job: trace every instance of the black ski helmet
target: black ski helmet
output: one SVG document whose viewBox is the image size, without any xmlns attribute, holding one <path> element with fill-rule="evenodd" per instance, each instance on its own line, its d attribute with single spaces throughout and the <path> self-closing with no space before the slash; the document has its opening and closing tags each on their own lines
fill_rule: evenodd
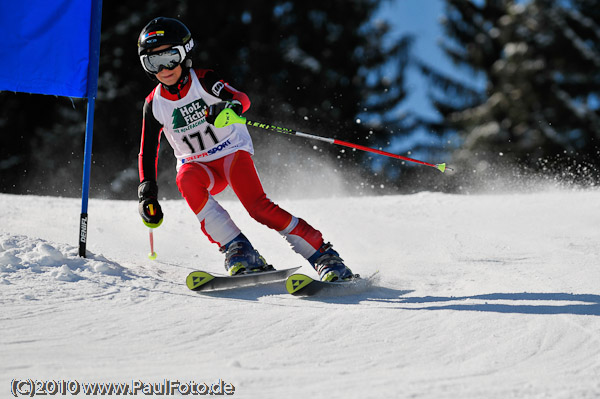
<svg viewBox="0 0 600 399">
<path fill-rule="evenodd" d="M 149 50 L 164 45 L 180 45 L 184 47 L 186 56 L 182 64 L 187 67 L 191 67 L 191 54 L 194 49 L 195 45 L 194 41 L 188 28 L 180 21 L 172 18 L 158 17 L 149 22 L 142 30 L 138 39 L 138 57 L 144 54 Z"/>
</svg>

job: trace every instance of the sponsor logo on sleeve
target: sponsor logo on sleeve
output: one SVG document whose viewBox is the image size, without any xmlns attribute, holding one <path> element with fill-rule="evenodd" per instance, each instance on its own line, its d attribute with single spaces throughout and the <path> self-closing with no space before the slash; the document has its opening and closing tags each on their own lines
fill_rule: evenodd
<svg viewBox="0 0 600 399">
<path fill-rule="evenodd" d="M 220 94 L 225 85 L 224 84 L 223 82 L 219 81 L 212 86 L 212 93 L 216 96 L 218 97 Z"/>
</svg>

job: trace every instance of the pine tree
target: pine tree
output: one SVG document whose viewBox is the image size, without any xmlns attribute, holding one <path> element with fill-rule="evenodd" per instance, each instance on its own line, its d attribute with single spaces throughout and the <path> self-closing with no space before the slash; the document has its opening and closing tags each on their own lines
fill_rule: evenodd
<svg viewBox="0 0 600 399">
<path fill-rule="evenodd" d="M 490 0 L 483 2 L 447 0 L 447 15 L 444 27 L 449 38 L 443 45 L 444 50 L 456 63 L 484 76 L 487 85 L 484 91 L 474 90 L 425 65 L 422 69 L 445 95 L 434 96 L 434 103 L 443 118 L 443 122 L 432 126 L 441 130 L 454 130 L 461 133 L 463 140 L 455 159 L 470 166 L 494 163 L 501 159 L 523 164 L 535 169 L 545 168 L 550 162 L 562 164 L 574 161 L 586 161 L 598 164 L 598 147 L 600 136 L 599 102 L 600 88 L 600 13 L 597 1 L 579 0 L 557 2 L 550 0 L 532 0 L 527 2 L 507 0 Z M 459 99 L 446 95 L 460 93 Z"/>
</svg>

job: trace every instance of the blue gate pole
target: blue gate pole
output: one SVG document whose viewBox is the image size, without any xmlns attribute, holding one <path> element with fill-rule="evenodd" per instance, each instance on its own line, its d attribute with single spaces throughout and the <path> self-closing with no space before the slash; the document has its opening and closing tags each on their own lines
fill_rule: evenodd
<svg viewBox="0 0 600 399">
<path fill-rule="evenodd" d="M 92 0 L 91 14 L 90 45 L 90 55 L 87 80 L 87 114 L 84 153 L 82 190 L 82 202 L 80 218 L 79 241 L 79 256 L 86 257 L 86 252 L 88 217 L 88 205 L 91 165 L 94 116 L 95 101 L 97 93 L 99 66 L 100 42 L 102 7 L 102 0 Z"/>
</svg>

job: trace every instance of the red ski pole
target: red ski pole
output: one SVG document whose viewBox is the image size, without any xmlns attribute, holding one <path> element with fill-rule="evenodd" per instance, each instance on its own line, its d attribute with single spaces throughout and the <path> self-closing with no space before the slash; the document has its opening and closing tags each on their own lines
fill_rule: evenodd
<svg viewBox="0 0 600 399">
<path fill-rule="evenodd" d="M 148 254 L 148 258 L 152 260 L 154 260 L 157 258 L 157 254 L 154 250 L 154 243 L 153 228 L 149 228 L 149 239 L 151 252 Z M 156 212 L 152 204 L 149 204 L 149 211 L 151 215 L 155 215 Z"/>
<path fill-rule="evenodd" d="M 154 250 L 154 243 L 153 230 L 151 227 L 149 230 L 149 239 L 151 252 L 148 254 L 148 258 L 152 260 L 155 260 L 157 257 L 157 255 L 155 251 Z"/>
<path fill-rule="evenodd" d="M 217 127 L 224 127 L 234 123 L 241 123 L 252 126 L 279 133 L 287 134 L 321 141 L 377 154 L 393 158 L 415 163 L 435 168 L 443 172 L 453 169 L 447 167 L 445 163 L 435 164 L 430 163 L 407 157 L 376 149 L 355 144 L 332 138 L 323 137 L 294 130 L 287 128 L 272 125 L 249 120 L 236 114 L 233 110 L 227 108 L 220 113 L 217 117 L 214 125 Z"/>
</svg>

